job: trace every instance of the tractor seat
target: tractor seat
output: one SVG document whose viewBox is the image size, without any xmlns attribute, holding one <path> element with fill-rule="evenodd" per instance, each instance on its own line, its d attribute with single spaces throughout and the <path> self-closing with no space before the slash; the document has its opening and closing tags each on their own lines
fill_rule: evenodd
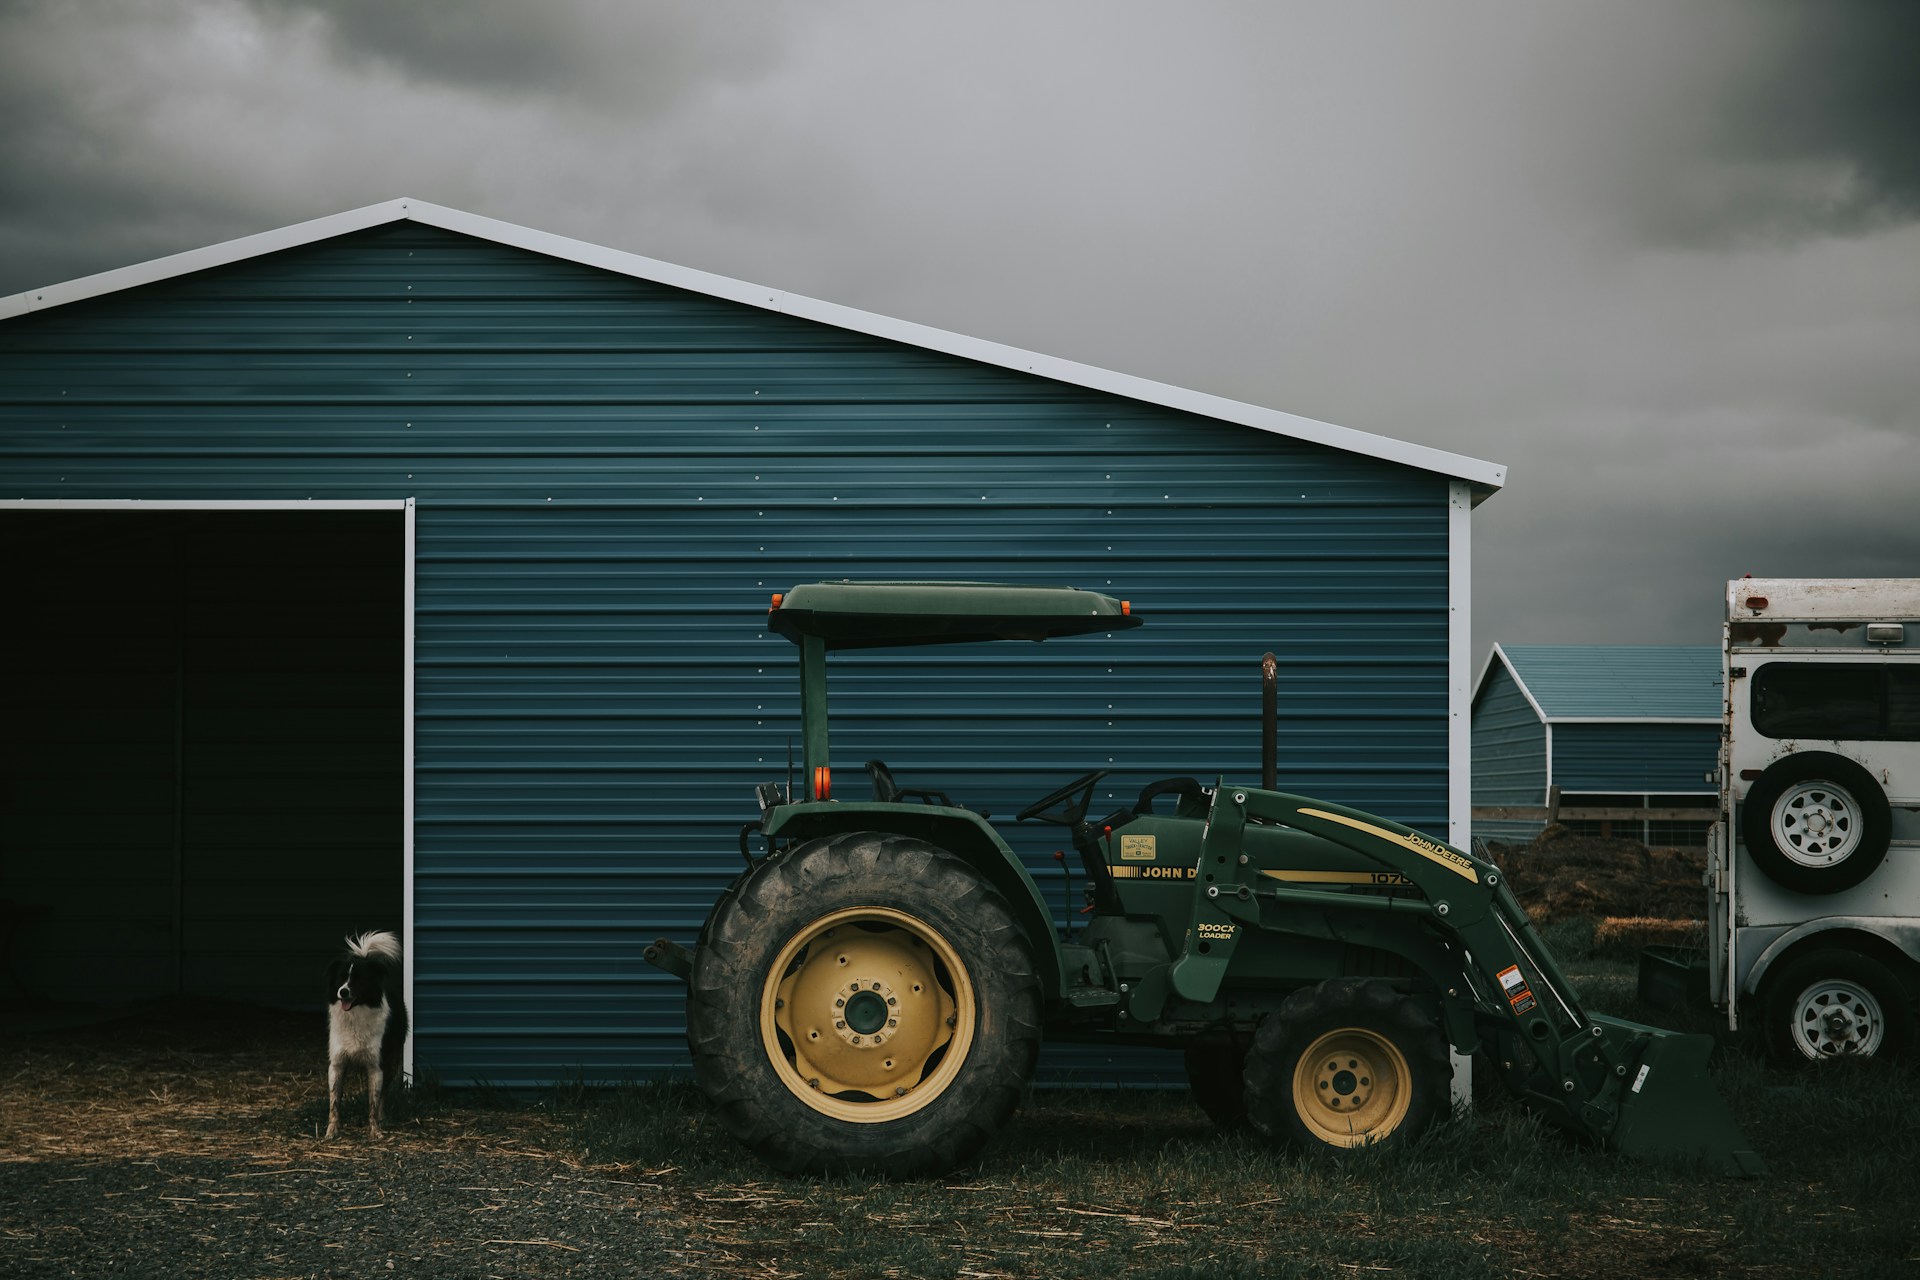
<svg viewBox="0 0 1920 1280">
<path fill-rule="evenodd" d="M 1173 812 L 1176 816 L 1207 817 L 1211 806 L 1211 793 L 1196 779 L 1189 776 L 1178 776 L 1151 782 L 1144 787 L 1135 806 L 1137 812 L 1144 815 L 1154 813 L 1153 801 L 1160 796 L 1170 794 L 1176 797 Z"/>
<path fill-rule="evenodd" d="M 890 769 L 882 760 L 866 760 L 865 767 L 871 779 L 874 799 L 878 803 L 898 803 L 915 798 L 925 804 L 937 804 L 944 807 L 957 808 L 961 807 L 942 791 L 926 789 L 901 788 L 894 779 Z"/>
</svg>

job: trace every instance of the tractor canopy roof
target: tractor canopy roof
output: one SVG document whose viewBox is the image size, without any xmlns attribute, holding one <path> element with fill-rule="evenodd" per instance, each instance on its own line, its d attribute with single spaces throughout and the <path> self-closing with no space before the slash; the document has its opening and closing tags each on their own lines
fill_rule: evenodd
<svg viewBox="0 0 1920 1280">
<path fill-rule="evenodd" d="M 1068 587 L 962 582 L 838 582 L 802 584 L 776 598 L 768 619 L 769 628 L 796 643 L 809 636 L 821 638 L 830 650 L 1007 640 L 1044 640 L 1053 637 L 1126 629 L 1140 625 L 1144 619 L 1132 615 L 1128 603 L 1102 594 Z"/>
</svg>

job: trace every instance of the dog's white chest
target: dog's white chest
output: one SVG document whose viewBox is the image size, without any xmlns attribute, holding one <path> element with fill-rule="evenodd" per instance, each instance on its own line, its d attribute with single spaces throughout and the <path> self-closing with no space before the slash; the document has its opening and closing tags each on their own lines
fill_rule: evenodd
<svg viewBox="0 0 1920 1280">
<path fill-rule="evenodd" d="M 329 1055 L 331 1059 L 357 1061 L 371 1064 L 379 1059 L 388 1013 L 386 1005 L 359 1005 L 345 1011 L 336 1003 L 330 1008 L 329 1029 Z"/>
</svg>

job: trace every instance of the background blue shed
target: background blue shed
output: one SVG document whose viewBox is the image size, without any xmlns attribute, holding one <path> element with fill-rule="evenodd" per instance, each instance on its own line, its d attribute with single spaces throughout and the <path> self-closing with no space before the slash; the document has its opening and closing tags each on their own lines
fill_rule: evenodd
<svg viewBox="0 0 1920 1280">
<path fill-rule="evenodd" d="M 394 926 L 406 935 L 417 1063 L 449 1082 L 629 1077 L 683 1064 L 680 990 L 639 956 L 654 935 L 689 938 L 738 861 L 755 782 L 781 776 L 798 722 L 794 650 L 763 626 L 770 593 L 816 578 L 947 577 L 1081 585 L 1129 599 L 1148 626 L 1123 636 L 875 656 L 834 670 L 839 787 L 860 787 L 859 762 L 884 756 L 904 786 L 933 786 L 1002 816 L 1080 771 L 1110 766 L 1115 800 L 1168 773 L 1258 775 L 1258 655 L 1281 660 L 1281 784 L 1466 838 L 1469 510 L 1504 480 L 1497 466 L 730 281 L 405 199 L 0 301 L 0 558 L 9 574 L 0 896 L 19 932 L 11 975 L 34 1000 L 78 1001 L 187 996 L 320 1006 L 316 976 L 345 931 Z M 1038 828 L 1023 847 L 1050 895 L 1065 895 Z"/>
<path fill-rule="evenodd" d="M 1472 701 L 1473 829 L 1475 837 L 1523 843 L 1541 832 L 1557 799 L 1559 819 L 1580 833 L 1627 836 L 1650 844 L 1699 845 L 1712 814 L 1723 704 L 1720 650 L 1710 646 L 1495 645 L 1482 672 Z"/>
</svg>

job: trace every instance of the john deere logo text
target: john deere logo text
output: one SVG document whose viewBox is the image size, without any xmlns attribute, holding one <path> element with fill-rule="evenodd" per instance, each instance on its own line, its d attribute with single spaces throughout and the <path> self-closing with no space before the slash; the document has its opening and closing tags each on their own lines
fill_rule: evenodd
<svg viewBox="0 0 1920 1280">
<path fill-rule="evenodd" d="M 1352 817 L 1311 808 L 1297 810 L 1303 816 L 1333 822 L 1407 849 L 1475 883 L 1480 879 L 1471 860 L 1460 853 L 1416 833 L 1402 835 Z"/>
<path fill-rule="evenodd" d="M 1198 867 L 1160 866 L 1139 867 L 1142 878 L 1151 879 L 1192 879 L 1196 877 Z"/>
<path fill-rule="evenodd" d="M 1197 875 L 1197 867 L 1183 867 L 1175 865 L 1129 865 L 1109 864 L 1108 871 L 1117 879 L 1182 880 L 1194 879 Z"/>
<path fill-rule="evenodd" d="M 1475 878 L 1472 863 L 1468 858 L 1445 846 L 1416 834 L 1404 838 L 1407 845 L 1415 850 L 1436 861 L 1449 864 L 1470 878 Z"/>
</svg>

